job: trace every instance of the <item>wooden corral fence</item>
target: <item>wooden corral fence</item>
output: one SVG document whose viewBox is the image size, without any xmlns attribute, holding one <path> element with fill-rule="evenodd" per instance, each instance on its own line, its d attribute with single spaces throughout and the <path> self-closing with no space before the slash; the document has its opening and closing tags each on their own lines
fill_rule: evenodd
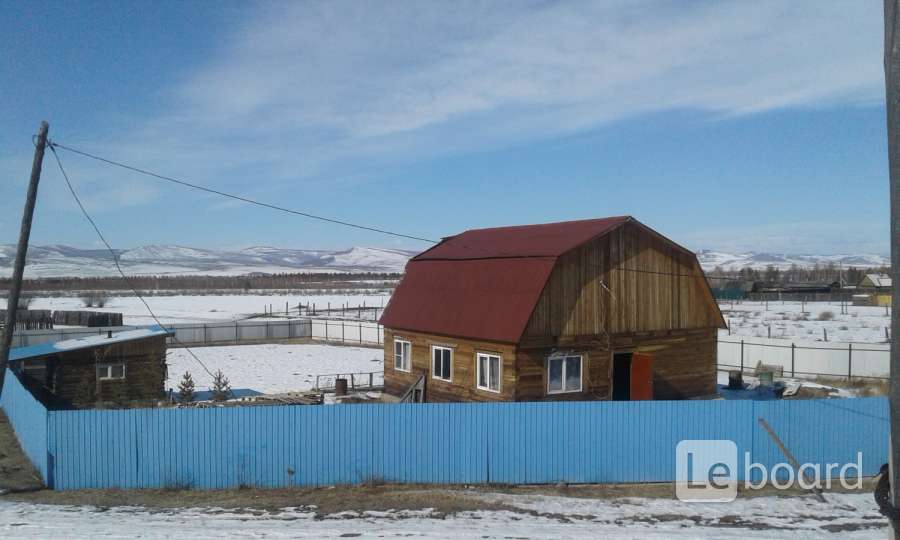
<svg viewBox="0 0 900 540">
<path fill-rule="evenodd" d="M 16 330 L 38 330 L 53 329 L 54 325 L 54 321 L 50 310 L 41 310 L 21 309 L 17 309 L 16 322 Z M 6 316 L 6 310 L 0 310 L 0 327 L 5 326 Z"/>
<path fill-rule="evenodd" d="M 57 310 L 53 312 L 53 321 L 55 325 L 90 327 L 114 327 L 123 325 L 123 317 L 122 313 L 106 312 L 82 311 L 69 311 Z"/>
<path fill-rule="evenodd" d="M 744 481 L 744 453 L 770 471 L 786 459 L 757 421 L 763 418 L 801 463 L 815 464 L 824 472 L 827 464 L 852 464 L 861 459 L 859 474 L 872 477 L 887 460 L 888 401 L 884 398 L 764 401 L 690 401 L 375 404 L 209 408 L 47 411 L 24 389 L 16 376 L 7 372 L 1 403 L 28 455 L 49 486 L 55 489 L 166 488 L 222 489 L 243 486 L 268 487 L 319 486 L 373 482 L 448 484 L 517 484 L 670 482 L 675 480 L 677 444 L 684 440 L 730 440 L 737 446 L 737 478 Z M 757 468 L 750 480 L 759 481 Z"/>
</svg>

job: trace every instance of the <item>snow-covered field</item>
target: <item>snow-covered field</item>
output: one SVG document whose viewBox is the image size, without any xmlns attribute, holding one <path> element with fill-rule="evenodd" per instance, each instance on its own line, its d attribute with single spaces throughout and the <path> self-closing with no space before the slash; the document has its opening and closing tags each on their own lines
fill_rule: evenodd
<svg viewBox="0 0 900 540">
<path fill-rule="evenodd" d="M 201 295 L 149 296 L 144 298 L 162 323 L 215 322 L 243 319 L 250 315 L 261 313 L 271 307 L 276 314 L 284 312 L 286 302 L 295 312 L 298 304 L 315 304 L 317 309 L 325 309 L 330 304 L 333 308 L 345 304 L 356 306 L 364 304 L 368 307 L 384 307 L 390 296 L 382 295 L 361 295 Z M 109 297 L 107 304 L 102 308 L 85 308 L 80 298 L 64 297 L 35 297 L 30 304 L 30 309 L 107 311 L 123 313 L 125 325 L 153 324 L 153 320 L 140 300 L 136 296 Z M 0 299 L 0 309 L 6 308 L 6 299 Z"/>
<path fill-rule="evenodd" d="M 213 373 L 220 369 L 230 381 L 233 389 L 250 389 L 265 393 L 311 390 L 316 382 L 316 375 L 383 371 L 383 353 L 381 349 L 309 344 L 263 344 L 219 347 L 200 347 L 190 349 Z M 184 373 L 190 372 L 198 390 L 206 390 L 212 385 L 212 378 L 185 349 L 175 348 L 167 350 L 169 378 L 166 382 L 166 388 L 176 388 Z"/>
<path fill-rule="evenodd" d="M 475 539 L 492 538 L 531 538 L 682 539 L 780 539 L 799 534 L 806 539 L 885 539 L 887 521 L 877 513 L 871 494 L 828 494 L 829 503 L 823 504 L 810 497 L 769 497 L 741 498 L 729 504 L 700 504 L 649 498 L 597 499 L 540 495 L 486 494 L 476 495 L 488 503 L 502 503 L 508 510 L 465 511 L 447 515 L 427 510 L 415 511 L 358 512 L 351 509 L 336 514 L 318 515 L 314 507 L 296 507 L 273 511 L 198 508 L 149 510 L 135 507 L 100 508 L 88 506 L 57 506 L 0 501 L 0 536 L 10 539 L 69 538 L 75 540 L 101 538 L 191 538 L 197 540 L 212 538 L 390 538 L 399 537 Z"/>
<path fill-rule="evenodd" d="M 830 342 L 851 342 L 884 343 L 886 339 L 885 328 L 890 329 L 890 309 L 879 307 L 845 305 L 843 315 L 840 302 L 783 302 L 779 301 L 765 302 L 737 302 L 723 301 L 719 304 L 732 335 L 758 337 L 768 337 L 771 326 L 771 338 L 790 338 L 809 341 L 823 341 L 825 337 L 824 329 Z"/>
</svg>

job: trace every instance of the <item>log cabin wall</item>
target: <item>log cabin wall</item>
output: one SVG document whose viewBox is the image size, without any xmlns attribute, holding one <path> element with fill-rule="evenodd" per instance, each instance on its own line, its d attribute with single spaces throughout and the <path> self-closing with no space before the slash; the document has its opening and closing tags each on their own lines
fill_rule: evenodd
<svg viewBox="0 0 900 540">
<path fill-rule="evenodd" d="M 421 333 L 385 328 L 384 349 L 385 393 L 395 396 L 402 396 L 406 391 L 418 378 L 423 371 L 427 373 L 425 396 L 428 402 L 512 401 L 515 399 L 516 378 L 516 357 L 514 345 Z M 500 393 L 476 388 L 476 352 L 499 354 L 502 362 L 500 387 Z M 432 345 L 447 347 L 453 350 L 451 364 L 452 370 L 450 383 L 432 377 Z M 409 373 L 394 368 L 394 344 L 395 338 L 411 342 L 411 368 Z"/>
<path fill-rule="evenodd" d="M 582 356 L 582 392 L 549 393 L 547 364 L 549 356 L 558 350 L 556 348 L 519 348 L 516 357 L 517 364 L 516 401 L 534 401 L 607 400 L 611 398 L 611 385 L 610 381 L 611 365 L 611 354 L 609 348 L 599 342 L 588 345 L 568 347 L 559 350 L 564 353 Z"/>
<path fill-rule="evenodd" d="M 534 310 L 525 331 L 525 337 L 555 337 L 616 334 L 662 330 L 678 330 L 721 327 L 721 315 L 694 256 L 664 240 L 648 229 L 631 222 L 560 257 Z"/>
<path fill-rule="evenodd" d="M 105 347 L 77 350 L 58 354 L 49 389 L 61 400 L 77 408 L 91 407 L 99 405 L 117 407 L 142 402 L 154 401 L 165 397 L 164 383 L 166 378 L 165 354 L 166 350 L 165 335 L 138 340 L 118 343 Z M 125 363 L 125 378 L 116 380 L 97 380 L 97 363 L 121 363 Z"/>
<path fill-rule="evenodd" d="M 644 352 L 653 356 L 653 399 L 670 400 L 709 396 L 717 393 L 717 328 L 666 332 L 652 332 L 612 336 L 611 344 L 614 352 Z"/>
</svg>

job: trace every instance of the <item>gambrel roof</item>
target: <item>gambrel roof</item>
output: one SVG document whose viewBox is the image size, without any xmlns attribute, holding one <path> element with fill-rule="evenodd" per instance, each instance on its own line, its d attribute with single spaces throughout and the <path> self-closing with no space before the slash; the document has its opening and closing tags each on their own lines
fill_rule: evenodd
<svg viewBox="0 0 900 540">
<path fill-rule="evenodd" d="M 410 260 L 406 267 L 405 275 L 395 291 L 380 321 L 387 328 L 516 344 L 520 340 L 544 288 L 560 256 L 629 222 L 635 223 L 693 257 L 693 253 L 662 237 L 629 216 L 543 224 L 470 230 L 448 238 Z"/>
</svg>

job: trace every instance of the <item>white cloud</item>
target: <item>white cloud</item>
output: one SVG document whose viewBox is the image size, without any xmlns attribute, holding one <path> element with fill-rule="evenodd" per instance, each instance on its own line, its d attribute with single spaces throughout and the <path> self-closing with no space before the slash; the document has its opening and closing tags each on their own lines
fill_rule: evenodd
<svg viewBox="0 0 900 540">
<path fill-rule="evenodd" d="M 774 1 L 680 2 L 672 1 L 496 2 L 288 2 L 264 4 L 259 14 L 231 35 L 222 35 L 220 51 L 169 93 L 169 109 L 129 130 L 129 138 L 88 141 L 82 144 L 105 155 L 195 181 L 252 195 L 298 179 L 355 178 L 384 163 L 407 162 L 439 155 L 498 147 L 563 135 L 643 113 L 676 109 L 694 110 L 711 117 L 751 114 L 784 107 L 813 107 L 876 102 L 883 99 L 881 10 L 879 2 Z M 97 180 L 93 190 L 132 204 L 153 199 L 155 191 L 103 188 L 119 180 L 98 169 L 89 174 Z"/>
</svg>

